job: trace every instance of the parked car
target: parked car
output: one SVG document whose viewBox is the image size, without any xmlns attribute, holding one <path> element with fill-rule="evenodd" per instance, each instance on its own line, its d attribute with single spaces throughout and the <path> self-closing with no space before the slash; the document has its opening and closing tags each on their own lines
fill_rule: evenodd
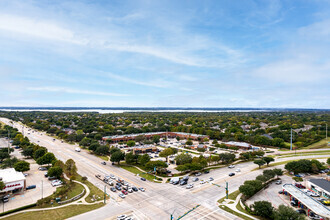
<svg viewBox="0 0 330 220">
<path fill-rule="evenodd" d="M 121 187 L 118 185 L 117 185 L 114 187 L 118 190 L 121 190 Z"/>
<path fill-rule="evenodd" d="M 205 173 L 203 174 L 207 174 L 211 171 L 207 170 L 203 172 Z"/>
<path fill-rule="evenodd" d="M 53 180 L 57 179 L 57 177 L 48 177 L 48 180 Z"/>
<path fill-rule="evenodd" d="M 193 184 L 188 184 L 186 187 L 186 189 L 190 189 L 193 188 Z"/>
<path fill-rule="evenodd" d="M 235 165 L 229 165 L 228 168 L 235 168 Z"/>
<path fill-rule="evenodd" d="M 129 194 L 128 193 L 128 192 L 124 190 L 120 191 L 125 195 Z"/>
<path fill-rule="evenodd" d="M 211 177 L 210 176 L 209 181 L 213 181 L 215 179 Z"/>
<path fill-rule="evenodd" d="M 290 202 L 291 206 L 298 206 L 298 202 L 296 201 L 292 201 Z"/>
<path fill-rule="evenodd" d="M 306 187 L 299 183 L 295 183 L 295 186 L 301 189 L 305 189 Z"/>
<path fill-rule="evenodd" d="M 299 209 L 295 211 L 300 214 L 305 214 L 306 216 L 306 211 L 303 209 Z"/>
<path fill-rule="evenodd" d="M 102 165 L 106 165 L 106 162 L 104 161 L 101 162 Z"/>
<path fill-rule="evenodd" d="M 196 176 L 201 176 L 203 174 L 199 172 L 194 175 Z"/>
<path fill-rule="evenodd" d="M 279 190 L 281 191 L 278 191 L 278 194 L 284 194 L 283 190 Z"/>
<path fill-rule="evenodd" d="M 239 172 L 240 172 L 242 171 L 238 168 L 234 171 Z"/>
<path fill-rule="evenodd" d="M 140 179 L 143 181 L 146 181 L 146 178 L 141 177 Z"/>
<path fill-rule="evenodd" d="M 31 186 L 27 186 L 26 189 L 27 190 L 33 189 L 36 188 L 36 185 L 29 185 Z"/>
<path fill-rule="evenodd" d="M 202 180 L 201 179 L 200 184 L 203 184 L 207 182 L 203 180 Z"/>
<path fill-rule="evenodd" d="M 125 215 L 119 215 L 121 216 L 117 216 L 117 220 L 126 220 L 127 216 Z"/>
<path fill-rule="evenodd" d="M 181 180 L 180 183 L 180 185 L 186 185 L 187 183 L 187 181 L 183 180 Z"/>
<path fill-rule="evenodd" d="M 143 192 L 145 192 L 145 189 L 141 187 L 138 189 Z"/>
<path fill-rule="evenodd" d="M 282 183 L 282 181 L 280 180 L 278 180 L 274 183 L 277 185 L 283 184 Z"/>
<path fill-rule="evenodd" d="M 235 173 L 229 173 L 229 175 L 230 177 L 235 175 Z"/>
<path fill-rule="evenodd" d="M 48 169 L 45 167 L 40 167 L 38 168 L 40 171 L 44 171 Z"/>
</svg>

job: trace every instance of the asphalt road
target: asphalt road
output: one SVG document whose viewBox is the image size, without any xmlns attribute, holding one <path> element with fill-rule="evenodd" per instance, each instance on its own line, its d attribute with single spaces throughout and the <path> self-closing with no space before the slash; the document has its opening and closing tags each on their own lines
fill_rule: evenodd
<svg viewBox="0 0 330 220">
<path fill-rule="evenodd" d="M 224 211 L 217 206 L 217 200 L 225 196 L 225 183 L 227 180 L 229 187 L 229 192 L 235 191 L 244 181 L 253 179 L 263 171 L 250 171 L 258 166 L 250 162 L 236 165 L 235 169 L 223 168 L 212 171 L 208 174 L 200 176 L 200 179 L 207 179 L 213 177 L 214 181 L 218 186 L 208 183 L 201 185 L 197 181 L 194 188 L 189 190 L 176 185 L 155 183 L 147 181 L 143 182 L 138 177 L 123 169 L 113 166 L 108 161 L 107 165 L 101 165 L 102 159 L 88 153 L 87 151 L 75 152 L 76 145 L 72 145 L 55 140 L 44 133 L 36 132 L 28 134 L 27 127 L 23 133 L 28 136 L 30 141 L 45 147 L 59 159 L 65 161 L 70 158 L 74 160 L 78 168 L 78 173 L 83 176 L 87 176 L 89 181 L 91 182 L 102 190 L 104 189 L 104 185 L 100 180 L 95 177 L 95 174 L 105 175 L 110 173 L 125 180 L 138 187 L 144 187 L 147 192 L 137 192 L 130 194 L 124 199 L 118 198 L 117 193 L 110 192 L 112 199 L 108 200 L 107 205 L 99 209 L 71 218 L 72 219 L 86 220 L 95 219 L 112 219 L 116 216 L 125 213 L 133 213 L 136 219 L 169 219 L 171 214 L 176 218 L 182 215 L 197 205 L 201 205 L 182 219 L 241 219 Z M 309 157 L 289 157 L 276 160 L 276 162 L 280 161 L 304 158 Z M 240 168 L 241 172 L 232 177 L 227 176 L 230 172 L 234 172 L 236 168 Z M 22 125 L 14 122 L 13 126 L 22 132 Z M 9 125 L 9 119 L 0 118 L 2 121 Z M 109 194 L 109 186 L 107 190 Z"/>
</svg>

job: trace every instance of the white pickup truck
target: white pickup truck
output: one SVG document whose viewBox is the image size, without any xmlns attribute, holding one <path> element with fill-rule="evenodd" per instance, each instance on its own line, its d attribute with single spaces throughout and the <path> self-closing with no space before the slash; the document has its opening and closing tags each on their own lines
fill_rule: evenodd
<svg viewBox="0 0 330 220">
<path fill-rule="evenodd" d="M 76 152 L 80 152 L 82 150 L 78 147 L 76 147 L 75 150 Z"/>
</svg>

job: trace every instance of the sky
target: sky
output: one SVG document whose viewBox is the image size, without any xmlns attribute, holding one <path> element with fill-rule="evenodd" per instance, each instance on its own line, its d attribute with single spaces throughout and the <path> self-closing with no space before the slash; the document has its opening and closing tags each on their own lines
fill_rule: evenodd
<svg viewBox="0 0 330 220">
<path fill-rule="evenodd" d="M 226 107 L 319 108 L 330 109 L 330 1 L 314 0 L 291 0 L 243 1 L 221 0 L 208 1 L 190 0 L 174 1 L 138 0 L 84 1 L 0 0 L 0 106 L 73 107 Z"/>
</svg>

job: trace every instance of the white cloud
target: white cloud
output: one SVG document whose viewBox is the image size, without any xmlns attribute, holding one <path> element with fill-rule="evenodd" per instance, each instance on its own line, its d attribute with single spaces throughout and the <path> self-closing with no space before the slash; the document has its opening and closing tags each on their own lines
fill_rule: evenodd
<svg viewBox="0 0 330 220">
<path fill-rule="evenodd" d="M 27 89 L 31 91 L 36 91 L 55 92 L 63 93 L 80 94 L 90 95 L 107 96 L 129 96 L 125 94 L 113 93 L 106 92 L 92 91 L 75 89 L 60 87 L 28 87 Z"/>
</svg>

